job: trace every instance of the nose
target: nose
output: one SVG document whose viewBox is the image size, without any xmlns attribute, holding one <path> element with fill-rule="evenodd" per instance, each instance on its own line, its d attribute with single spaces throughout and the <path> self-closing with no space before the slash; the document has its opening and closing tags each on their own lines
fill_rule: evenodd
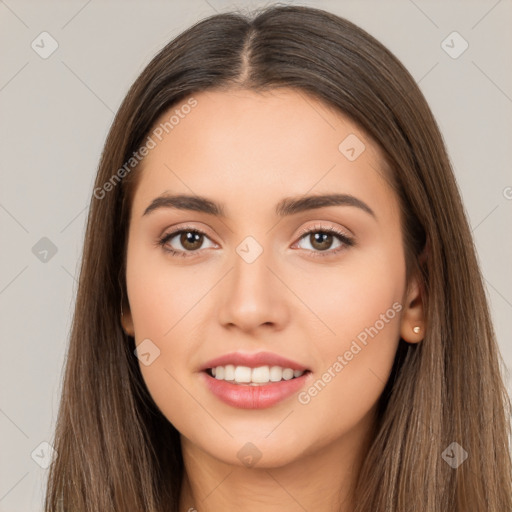
<svg viewBox="0 0 512 512">
<path fill-rule="evenodd" d="M 235 326 L 244 331 L 249 332 L 265 327 L 267 329 L 271 327 L 275 330 L 283 330 L 289 319 L 289 309 L 287 301 L 291 293 L 277 276 L 276 265 L 270 251 L 265 250 L 254 261 L 249 262 L 235 252 L 233 259 L 233 267 L 227 276 L 221 290 L 220 306 L 218 312 L 219 320 L 224 327 L 234 328 Z"/>
</svg>

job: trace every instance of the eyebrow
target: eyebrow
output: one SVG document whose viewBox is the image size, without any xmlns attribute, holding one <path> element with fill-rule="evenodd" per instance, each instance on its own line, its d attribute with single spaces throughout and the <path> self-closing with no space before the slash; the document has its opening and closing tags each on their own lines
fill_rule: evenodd
<svg viewBox="0 0 512 512">
<path fill-rule="evenodd" d="M 359 208 L 373 217 L 376 218 L 374 211 L 364 202 L 354 196 L 347 194 L 324 194 L 322 195 L 317 195 L 290 197 L 284 198 L 276 205 L 275 210 L 276 215 L 280 217 L 290 216 L 305 211 L 331 206 L 349 206 Z M 156 210 L 162 208 L 168 208 L 200 212 L 224 218 L 226 217 L 223 205 L 202 196 L 180 194 L 176 195 L 163 194 L 153 200 L 145 210 L 143 216 L 147 215 Z"/>
</svg>

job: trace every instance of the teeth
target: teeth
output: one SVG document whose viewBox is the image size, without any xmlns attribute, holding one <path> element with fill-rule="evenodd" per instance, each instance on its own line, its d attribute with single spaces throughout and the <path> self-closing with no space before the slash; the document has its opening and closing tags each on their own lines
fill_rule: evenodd
<svg viewBox="0 0 512 512">
<path fill-rule="evenodd" d="M 235 366 L 233 365 L 228 365 L 224 367 L 224 379 L 226 380 L 230 380 L 230 381 L 235 379 Z"/>
<path fill-rule="evenodd" d="M 305 372 L 298 370 L 294 370 L 290 368 L 283 368 L 279 366 L 264 366 L 253 368 L 242 366 L 227 365 L 225 366 L 218 366 L 211 369 L 212 375 L 218 380 L 224 380 L 239 384 L 246 384 L 253 385 L 266 384 L 270 382 L 278 382 L 282 380 L 288 380 L 299 377 Z"/>
<path fill-rule="evenodd" d="M 234 374 L 234 378 L 235 382 L 242 383 L 247 383 L 251 382 L 251 368 L 242 366 L 237 366 L 235 369 Z"/>
<path fill-rule="evenodd" d="M 283 376 L 283 369 L 280 367 L 276 366 L 272 366 L 270 369 L 269 374 L 270 372 L 269 379 L 270 381 L 275 382 L 282 380 Z"/>
<path fill-rule="evenodd" d="M 264 367 L 260 367 L 252 369 L 251 380 L 252 382 L 257 383 L 265 383 L 269 382 L 270 376 L 270 370 L 268 366 L 262 366 Z"/>
<path fill-rule="evenodd" d="M 284 380 L 289 380 L 293 378 L 294 377 L 294 373 L 292 369 L 288 368 L 287 368 L 282 371 L 282 376 Z"/>
</svg>

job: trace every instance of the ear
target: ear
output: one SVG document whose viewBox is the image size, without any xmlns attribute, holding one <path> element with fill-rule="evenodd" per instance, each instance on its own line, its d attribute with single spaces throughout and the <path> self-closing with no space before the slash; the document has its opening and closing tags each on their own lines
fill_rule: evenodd
<svg viewBox="0 0 512 512">
<path fill-rule="evenodd" d="M 409 343 L 417 343 L 423 340 L 426 326 L 425 323 L 423 302 L 424 300 L 424 293 L 418 278 L 414 277 L 410 282 L 403 302 L 404 306 L 401 321 L 401 329 L 400 333 L 403 340 Z"/>
<path fill-rule="evenodd" d="M 129 305 L 123 301 L 122 305 L 121 320 L 122 327 L 125 333 L 130 336 L 134 337 L 135 334 L 134 331 L 133 321 Z"/>
</svg>

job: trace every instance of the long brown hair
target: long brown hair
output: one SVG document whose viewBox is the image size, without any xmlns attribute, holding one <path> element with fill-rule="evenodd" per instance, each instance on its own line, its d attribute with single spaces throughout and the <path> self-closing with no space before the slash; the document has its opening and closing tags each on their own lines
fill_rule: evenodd
<svg viewBox="0 0 512 512">
<path fill-rule="evenodd" d="M 236 13 L 219 14 L 198 22 L 164 47 L 134 82 L 117 114 L 105 144 L 91 200 L 76 302 L 54 443 L 58 455 L 50 468 L 45 506 L 46 512 L 63 511 L 177 511 L 184 468 L 178 432 L 154 404 L 140 373 L 133 338 L 125 334 L 120 325 L 121 304 L 126 298 L 125 268 L 127 233 L 131 201 L 137 178 L 136 168 L 126 166 L 145 140 L 158 117 L 176 103 L 202 90 L 241 87 L 256 90 L 291 87 L 312 95 L 353 120 L 382 148 L 402 210 L 402 226 L 408 273 L 417 272 L 423 285 L 427 332 L 421 344 L 400 342 L 393 369 L 381 399 L 376 433 L 363 463 L 356 489 L 356 512 L 462 512 L 490 510 L 498 512 L 511 511 L 510 403 L 500 371 L 500 359 L 471 234 L 441 134 L 429 108 L 415 81 L 395 56 L 369 34 L 345 19 L 321 10 L 296 6 L 273 6 L 249 17 Z M 446 449 L 456 441 L 469 456 L 456 470 L 442 458 Z"/>
</svg>

